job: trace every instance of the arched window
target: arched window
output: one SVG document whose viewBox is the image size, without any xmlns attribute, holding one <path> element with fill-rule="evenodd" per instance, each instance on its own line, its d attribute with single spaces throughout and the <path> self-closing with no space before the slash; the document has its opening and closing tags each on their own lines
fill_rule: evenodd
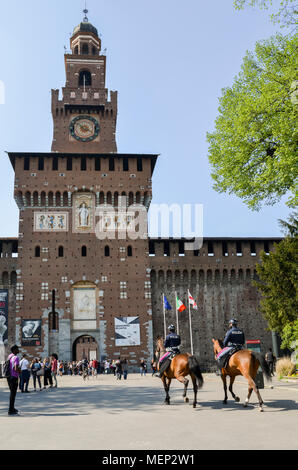
<svg viewBox="0 0 298 470">
<path fill-rule="evenodd" d="M 86 246 L 82 246 L 81 253 L 82 257 L 86 257 L 87 255 L 87 247 Z"/>
<path fill-rule="evenodd" d="M 93 46 L 92 49 L 92 54 L 95 55 L 97 54 L 97 50 L 95 46 Z"/>
<path fill-rule="evenodd" d="M 87 55 L 89 54 L 89 47 L 87 43 L 83 43 L 82 46 L 82 54 Z"/>
<path fill-rule="evenodd" d="M 40 257 L 40 246 L 36 246 L 35 249 L 35 257 Z"/>
<path fill-rule="evenodd" d="M 111 256 L 110 255 L 110 250 L 109 246 L 105 246 L 104 251 L 104 255 L 107 257 Z"/>
<path fill-rule="evenodd" d="M 132 256 L 132 248 L 133 247 L 129 246 L 127 248 L 127 256 L 130 257 Z"/>
<path fill-rule="evenodd" d="M 4 285 L 8 285 L 9 283 L 9 276 L 8 272 L 3 272 L 2 275 L 2 284 Z"/>
<path fill-rule="evenodd" d="M 77 55 L 78 55 L 79 51 L 78 47 L 77 45 L 74 49 L 74 54 Z"/>
<path fill-rule="evenodd" d="M 86 70 L 82 70 L 79 75 L 79 86 L 91 86 L 92 84 L 92 77 L 90 71 Z"/>
<path fill-rule="evenodd" d="M 59 246 L 58 251 L 58 257 L 63 257 L 64 255 L 64 248 L 63 246 Z"/>
<path fill-rule="evenodd" d="M 17 273 L 14 271 L 12 271 L 10 277 L 10 281 L 11 285 L 16 285 L 17 281 Z"/>
</svg>

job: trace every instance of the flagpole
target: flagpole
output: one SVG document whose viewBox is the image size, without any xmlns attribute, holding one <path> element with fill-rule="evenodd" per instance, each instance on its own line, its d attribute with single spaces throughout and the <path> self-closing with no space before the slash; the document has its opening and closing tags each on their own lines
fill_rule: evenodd
<svg viewBox="0 0 298 470">
<path fill-rule="evenodd" d="M 191 353 L 193 356 L 193 346 L 192 329 L 192 321 L 191 316 L 190 301 L 189 296 L 190 298 L 190 293 L 188 289 L 188 300 L 189 316 L 189 320 L 190 336 Z"/>
<path fill-rule="evenodd" d="M 175 298 L 176 314 L 176 322 L 177 330 L 177 334 L 179 334 L 179 323 L 178 316 L 177 301 L 177 293 L 175 290 Z"/>
<path fill-rule="evenodd" d="M 166 337 L 166 323 L 165 308 L 164 294 L 163 292 L 162 297 L 163 310 L 164 326 L 164 340 Z"/>
</svg>

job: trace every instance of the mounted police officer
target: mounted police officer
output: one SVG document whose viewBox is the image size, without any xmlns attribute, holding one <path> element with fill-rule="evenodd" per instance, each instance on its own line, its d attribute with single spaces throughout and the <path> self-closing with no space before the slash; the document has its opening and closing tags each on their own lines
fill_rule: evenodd
<svg viewBox="0 0 298 470">
<path fill-rule="evenodd" d="M 236 347 L 240 348 L 244 346 L 245 342 L 245 336 L 243 331 L 237 327 L 237 323 L 239 322 L 233 318 L 232 318 L 229 323 L 229 329 L 224 339 L 223 344 L 224 347 Z"/>
<path fill-rule="evenodd" d="M 237 327 L 237 320 L 233 318 L 229 322 L 229 328 L 225 336 L 223 343 L 223 348 L 227 348 L 221 351 L 217 356 L 217 366 L 220 372 L 223 367 L 228 363 L 229 359 L 233 353 L 240 349 L 242 349 L 245 343 L 245 337 L 243 331 Z"/>
<path fill-rule="evenodd" d="M 180 336 L 176 333 L 175 326 L 171 324 L 168 328 L 169 332 L 164 342 L 164 347 L 165 347 L 167 351 L 172 353 L 164 360 L 160 363 L 160 365 L 159 372 L 155 374 L 156 377 L 161 378 L 163 374 L 167 369 L 171 362 L 170 356 L 176 355 L 180 353 L 180 351 L 179 347 L 181 343 L 181 339 Z"/>
</svg>

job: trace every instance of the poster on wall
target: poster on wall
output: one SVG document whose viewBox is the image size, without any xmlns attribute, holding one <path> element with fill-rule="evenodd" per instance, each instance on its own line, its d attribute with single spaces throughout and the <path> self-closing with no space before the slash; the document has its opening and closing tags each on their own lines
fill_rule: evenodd
<svg viewBox="0 0 298 470">
<path fill-rule="evenodd" d="M 2 289 L 0 289 L 0 344 L 3 343 L 7 343 L 8 339 L 8 290 Z"/>
<path fill-rule="evenodd" d="M 115 317 L 115 342 L 116 346 L 136 346 L 140 345 L 140 326 L 139 317 Z"/>
<path fill-rule="evenodd" d="M 41 320 L 25 319 L 27 320 L 22 320 L 22 327 L 21 325 L 22 333 L 22 338 L 21 342 L 22 346 L 40 346 L 41 344 Z"/>
</svg>

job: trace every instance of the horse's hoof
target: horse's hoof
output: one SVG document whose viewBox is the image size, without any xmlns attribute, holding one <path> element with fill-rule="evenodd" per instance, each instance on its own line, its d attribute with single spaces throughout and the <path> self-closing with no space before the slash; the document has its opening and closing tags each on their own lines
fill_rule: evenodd
<svg viewBox="0 0 298 470">
<path fill-rule="evenodd" d="M 264 412 L 264 409 L 261 407 L 259 407 L 259 410 L 260 412 Z"/>
<path fill-rule="evenodd" d="M 189 403 L 189 398 L 185 397 L 184 400 L 185 403 Z"/>
<path fill-rule="evenodd" d="M 227 401 L 225 400 L 224 399 L 223 404 L 227 404 Z"/>
<path fill-rule="evenodd" d="M 240 402 L 240 398 L 239 397 L 235 397 L 235 402 L 238 402 L 236 403 Z"/>
</svg>

